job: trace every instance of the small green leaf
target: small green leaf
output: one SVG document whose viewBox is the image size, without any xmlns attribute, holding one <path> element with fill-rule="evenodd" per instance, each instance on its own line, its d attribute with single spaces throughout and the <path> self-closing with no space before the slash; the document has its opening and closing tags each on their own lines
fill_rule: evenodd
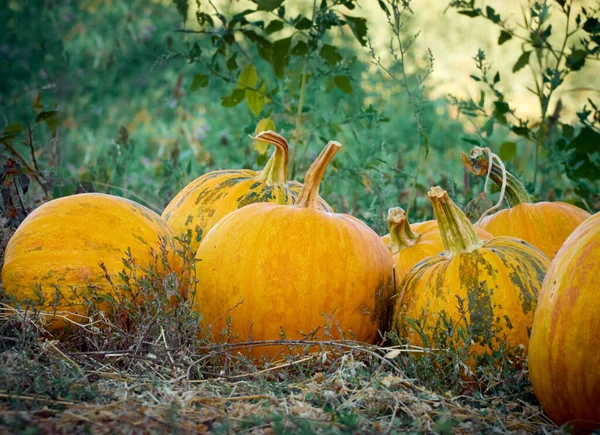
<svg viewBox="0 0 600 435">
<path fill-rule="evenodd" d="M 332 67 L 338 64 L 343 58 L 336 47 L 328 44 L 324 44 L 319 53 L 319 56 L 326 61 L 327 64 Z"/>
<path fill-rule="evenodd" d="M 517 154 L 517 147 L 515 142 L 505 142 L 501 144 L 499 152 L 499 157 L 504 161 L 509 161 L 515 158 Z"/>
<path fill-rule="evenodd" d="M 284 71 L 289 62 L 289 51 L 292 39 L 293 38 L 289 37 L 274 42 L 273 45 L 272 66 L 275 73 L 278 78 L 283 79 L 284 75 Z"/>
<path fill-rule="evenodd" d="M 235 89 L 232 94 L 221 97 L 221 106 L 226 107 L 233 107 L 237 105 L 245 99 L 245 91 L 242 89 Z"/>
<path fill-rule="evenodd" d="M 13 135 L 25 130 L 25 127 L 21 124 L 17 122 L 8 125 L 2 132 L 3 136 L 4 135 L 12 134 Z"/>
<path fill-rule="evenodd" d="M 343 75 L 339 75 L 334 77 L 335 85 L 345 93 L 348 94 L 352 94 L 353 92 L 353 87 L 351 82 L 348 76 Z"/>
<path fill-rule="evenodd" d="M 43 111 L 39 113 L 36 117 L 35 122 L 37 123 L 48 120 L 49 118 L 57 116 L 58 112 L 55 110 L 51 110 L 49 111 Z"/>
<path fill-rule="evenodd" d="M 298 41 L 291 51 L 291 55 L 296 56 L 304 56 L 308 54 L 309 52 L 308 45 L 306 42 L 302 41 Z"/>
<path fill-rule="evenodd" d="M 237 52 L 234 52 L 233 55 L 230 56 L 227 61 L 226 64 L 227 69 L 230 71 L 236 70 L 238 67 L 237 60 Z"/>
<path fill-rule="evenodd" d="M 344 16 L 355 37 L 362 46 L 366 46 L 367 25 L 366 22 L 367 22 L 365 18 L 353 17 L 345 15 Z"/>
<path fill-rule="evenodd" d="M 264 84 L 258 91 L 248 90 L 245 91 L 245 99 L 248 107 L 254 115 L 258 117 L 262 110 L 267 100 L 264 94 L 266 90 L 266 86 Z"/>
<path fill-rule="evenodd" d="M 486 14 L 488 19 L 494 23 L 497 24 L 501 21 L 501 19 L 500 15 L 496 14 L 495 10 L 490 6 L 487 6 L 486 9 Z"/>
<path fill-rule="evenodd" d="M 254 0 L 258 7 L 257 10 L 260 11 L 271 11 L 281 6 L 284 0 Z"/>
<path fill-rule="evenodd" d="M 299 30 L 306 30 L 311 28 L 313 24 L 311 20 L 306 17 L 302 17 L 295 25 L 295 28 Z"/>
<path fill-rule="evenodd" d="M 498 45 L 502 45 L 503 44 L 509 40 L 512 39 L 512 35 L 509 33 L 503 30 L 502 30 L 498 39 Z"/>
<path fill-rule="evenodd" d="M 204 74 L 196 74 L 193 79 L 190 89 L 192 92 L 197 90 L 203 88 L 207 87 L 209 83 L 209 76 Z"/>
<path fill-rule="evenodd" d="M 494 77 L 493 81 L 494 85 L 498 83 L 500 80 L 500 74 L 501 73 L 497 72 Z"/>
<path fill-rule="evenodd" d="M 458 13 L 469 17 L 477 17 L 481 15 L 481 10 L 479 9 L 474 9 L 470 10 L 459 10 Z"/>
<path fill-rule="evenodd" d="M 574 127 L 571 125 L 567 124 L 563 124 L 562 127 L 562 136 L 569 139 L 573 138 L 575 131 Z"/>
<path fill-rule="evenodd" d="M 385 12 L 386 16 L 390 17 L 390 12 L 388 7 L 387 6 L 384 2 L 383 0 L 378 0 L 379 5 L 381 9 Z"/>
<path fill-rule="evenodd" d="M 529 64 L 529 58 L 531 53 L 530 51 L 526 51 L 521 54 L 521 55 L 514 66 L 512 72 L 516 72 L 523 68 L 524 67 Z"/>
<path fill-rule="evenodd" d="M 567 56 L 566 63 L 567 67 L 572 71 L 576 71 L 581 69 L 584 65 L 586 60 L 586 54 L 584 50 L 578 49 L 573 51 Z"/>
<path fill-rule="evenodd" d="M 267 34 L 271 34 L 276 32 L 282 30 L 284 26 L 283 22 L 279 20 L 272 20 L 266 28 L 265 31 Z"/>
<path fill-rule="evenodd" d="M 251 88 L 255 87 L 258 80 L 258 73 L 256 67 L 253 65 L 247 65 L 240 74 L 238 78 L 238 88 L 243 89 L 247 88 L 247 87 Z"/>
</svg>

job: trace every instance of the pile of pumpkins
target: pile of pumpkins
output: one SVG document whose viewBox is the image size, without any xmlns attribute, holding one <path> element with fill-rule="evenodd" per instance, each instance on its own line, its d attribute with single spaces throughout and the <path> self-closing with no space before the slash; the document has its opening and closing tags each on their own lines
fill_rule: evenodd
<svg viewBox="0 0 600 435">
<path fill-rule="evenodd" d="M 600 415 L 600 214 L 593 215 L 572 205 L 558 202 L 533 203 L 520 182 L 491 158 L 486 150 L 475 147 L 463 160 L 468 170 L 504 185 L 509 208 L 486 217 L 474 226 L 441 187 L 432 187 L 428 194 L 436 220 L 411 225 L 401 207 L 390 209 L 388 219 L 389 234 L 381 238 L 363 222 L 350 215 L 336 213 L 319 195 L 319 185 L 340 144 L 331 140 L 310 167 L 303 184 L 288 180 L 288 143 L 282 136 L 267 130 L 253 139 L 274 145 L 276 150 L 262 171 L 226 170 L 209 172 L 189 184 L 171 201 L 161 216 L 132 201 L 104 194 L 82 194 L 53 200 L 39 207 L 26 218 L 9 242 L 2 271 L 3 290 L 18 302 L 35 300 L 56 313 L 64 311 L 70 316 L 84 316 L 87 296 L 113 293 L 117 286 L 108 283 L 107 274 L 115 281 L 123 269 L 122 259 L 126 250 L 143 271 L 154 261 L 159 250 L 166 250 L 171 270 L 181 270 L 181 261 L 175 253 L 174 235 L 191 234 L 191 248 L 195 253 L 198 290 L 189 296 L 193 308 L 202 313 L 202 321 L 216 339 L 251 341 L 324 337 L 344 337 L 373 343 L 390 328 L 415 345 L 435 346 L 438 332 L 466 328 L 475 352 L 496 349 L 501 343 L 528 348 L 530 377 L 537 396 L 549 416 L 559 424 L 576 419 L 599 423 Z M 252 352 L 257 356 L 274 350 L 258 347 Z"/>
</svg>

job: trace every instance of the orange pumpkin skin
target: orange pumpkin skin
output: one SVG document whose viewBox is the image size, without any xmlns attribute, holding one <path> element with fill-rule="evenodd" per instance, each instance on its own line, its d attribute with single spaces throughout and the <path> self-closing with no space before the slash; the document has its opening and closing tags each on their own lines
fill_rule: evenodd
<svg viewBox="0 0 600 435">
<path fill-rule="evenodd" d="M 549 263 L 547 257 L 536 248 L 518 239 L 503 236 L 482 242 L 466 217 L 451 201 L 444 190 L 433 187 L 429 194 L 432 201 L 438 222 L 442 222 L 440 232 L 444 240 L 445 253 L 425 259 L 414 267 L 406 276 L 400 286 L 400 296 L 395 309 L 394 326 L 400 336 L 410 339 L 412 344 L 425 345 L 417 331 L 410 326 L 408 319 L 426 321 L 423 330 L 432 347 L 438 345 L 437 336 L 445 330 L 444 320 L 452 320 L 455 326 L 468 327 L 475 342 L 473 349 L 476 353 L 498 349 L 501 339 L 514 346 L 522 345 L 527 347 L 539 290 Z M 465 316 L 458 307 L 462 302 Z"/>
<path fill-rule="evenodd" d="M 190 183 L 179 192 L 164 210 L 162 216 L 177 237 L 191 231 L 190 249 L 195 253 L 203 237 L 218 221 L 231 212 L 252 203 L 263 202 L 282 204 L 293 204 L 297 199 L 302 183 L 287 180 L 287 172 L 289 145 L 284 138 L 268 130 L 259 134 L 253 139 L 277 145 L 277 149 L 263 170 L 259 172 L 246 169 L 213 171 L 203 175 Z M 326 201 L 320 200 L 321 209 L 332 211 Z"/>
<path fill-rule="evenodd" d="M 20 303 L 29 301 L 48 314 L 51 329 L 61 329 L 67 325 L 59 315 L 54 319 L 52 313 L 56 311 L 73 314 L 65 314 L 67 318 L 76 321 L 80 318 L 77 314 L 85 314 L 87 307 L 85 299 L 94 296 L 115 293 L 98 263 L 103 262 L 112 280 L 117 287 L 122 283 L 118 275 L 124 268 L 123 261 L 129 248 L 138 268 L 148 268 L 154 261 L 151 250 L 160 255 L 160 238 L 166 240 L 167 255 L 172 268 L 177 271 L 182 266 L 176 254 L 172 233 L 160 216 L 143 206 L 127 199 L 99 193 L 87 193 L 52 200 L 35 209 L 23 222 L 10 240 L 6 249 L 2 277 L 4 292 Z"/>
<path fill-rule="evenodd" d="M 483 219 L 478 226 L 496 236 L 509 236 L 521 239 L 535 246 L 552 259 L 570 234 L 584 221 L 590 216 L 588 212 L 568 203 L 560 202 L 540 202 L 536 203 L 522 203 L 496 213 Z"/>
<path fill-rule="evenodd" d="M 389 210 L 388 219 L 388 228 L 390 233 L 382 237 L 382 241 L 388 246 L 393 257 L 395 265 L 395 280 L 398 285 L 402 280 L 415 265 L 426 258 L 437 255 L 444 251 L 444 246 L 441 238 L 437 221 L 433 220 L 413 224 L 409 224 L 405 212 L 400 208 L 393 208 Z M 494 237 L 482 228 L 476 228 L 474 229 L 482 240 L 488 240 Z"/>
<path fill-rule="evenodd" d="M 570 234 L 585 220 L 591 216 L 587 211 L 573 205 L 562 202 L 544 202 L 532 203 L 531 199 L 520 181 L 506 171 L 506 198 L 510 208 L 495 213 L 482 219 L 477 225 L 495 236 L 507 236 L 519 238 L 535 246 L 552 260 Z M 486 176 L 490 165 L 488 154 L 482 149 L 474 146 L 468 157 L 463 152 L 462 156 L 464 165 L 473 173 L 479 176 Z M 490 178 L 501 187 L 503 183 L 503 176 L 501 168 L 497 165 L 492 163 Z"/>
<path fill-rule="evenodd" d="M 600 213 L 596 213 L 577 228 L 566 241 L 551 264 L 542 288 L 534 320 L 529 351 L 529 375 L 536 395 L 547 415 L 558 425 L 570 422 L 583 429 L 600 428 L 600 310 Z"/>
<path fill-rule="evenodd" d="M 340 330 L 348 333 L 347 337 L 372 343 L 376 341 L 381 324 L 386 323 L 392 294 L 392 257 L 387 248 L 376 234 L 364 223 L 349 215 L 324 212 L 318 209 L 316 194 L 322 173 L 339 145 L 331 142 L 310 170 L 298 203 L 290 206 L 261 203 L 249 205 L 228 215 L 210 230 L 198 249 L 196 273 L 199 280 L 198 290 L 192 304 L 202 315 L 204 326 L 210 326 L 214 338 L 220 341 L 280 340 L 283 332 L 287 339 L 313 339 L 342 338 Z M 255 357 L 265 354 L 273 358 L 281 348 L 255 347 L 251 352 Z M 316 180 L 310 181 L 311 171 L 316 164 L 322 172 Z M 328 336 L 324 335 L 327 322 L 330 327 Z M 307 190 L 313 191 L 307 200 Z"/>
</svg>

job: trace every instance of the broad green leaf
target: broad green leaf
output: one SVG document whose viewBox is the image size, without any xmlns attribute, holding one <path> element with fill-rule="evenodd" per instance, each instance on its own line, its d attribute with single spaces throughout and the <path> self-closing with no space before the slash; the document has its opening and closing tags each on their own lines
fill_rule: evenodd
<svg viewBox="0 0 600 435">
<path fill-rule="evenodd" d="M 193 79 L 190 89 L 192 92 L 197 90 L 203 88 L 207 87 L 209 83 L 209 76 L 205 74 L 196 74 Z"/>
<path fill-rule="evenodd" d="M 531 52 L 530 51 L 526 51 L 521 54 L 521 55 L 514 66 L 512 71 L 515 72 L 519 71 L 521 69 L 527 65 L 528 65 Z"/>
<path fill-rule="evenodd" d="M 311 20 L 306 17 L 302 17 L 301 19 L 296 22 L 295 27 L 296 29 L 301 30 L 306 30 L 311 28 L 313 24 Z"/>
<path fill-rule="evenodd" d="M 291 55 L 296 56 L 304 56 L 308 54 L 309 52 L 308 45 L 306 42 L 302 41 L 298 41 L 291 51 Z"/>
<path fill-rule="evenodd" d="M 25 128 L 21 123 L 16 122 L 8 125 L 2 132 L 3 136 L 9 134 L 16 134 L 26 129 Z"/>
<path fill-rule="evenodd" d="M 354 35 L 361 45 L 365 47 L 366 43 L 367 27 L 365 18 L 355 17 L 344 15 L 345 18 Z"/>
<path fill-rule="evenodd" d="M 276 32 L 282 30 L 284 26 L 283 22 L 279 20 L 273 20 L 267 26 L 265 30 L 266 34 L 271 34 Z"/>
<path fill-rule="evenodd" d="M 335 85 L 345 93 L 348 94 L 352 94 L 353 92 L 353 87 L 351 82 L 348 76 L 343 75 L 339 75 L 334 77 Z"/>
<path fill-rule="evenodd" d="M 265 95 L 266 90 L 266 86 L 263 84 L 258 91 L 246 90 L 245 95 L 246 102 L 249 108 L 255 116 L 259 116 L 264 106 L 267 101 L 267 97 Z"/>
<path fill-rule="evenodd" d="M 284 0 L 254 0 L 258 7 L 257 10 L 267 11 L 271 11 L 281 6 Z"/>
<path fill-rule="evenodd" d="M 319 53 L 320 57 L 324 59 L 328 65 L 332 67 L 338 64 L 343 58 L 336 47 L 328 44 L 324 44 Z"/>
<path fill-rule="evenodd" d="M 275 73 L 278 78 L 283 79 L 284 75 L 284 71 L 289 62 L 289 52 L 292 39 L 293 38 L 289 37 L 274 42 L 273 45 L 272 66 Z"/>
<path fill-rule="evenodd" d="M 237 69 L 238 67 L 237 60 L 237 52 L 234 52 L 228 59 L 226 63 L 226 66 L 229 71 L 233 71 Z"/>
<path fill-rule="evenodd" d="M 499 152 L 499 157 L 504 161 L 509 161 L 515 158 L 517 154 L 517 147 L 515 142 L 505 142 L 501 144 Z"/>
<path fill-rule="evenodd" d="M 503 30 L 500 33 L 498 40 L 498 45 L 502 45 L 503 44 L 509 40 L 512 39 L 512 35 L 509 33 Z"/>
<path fill-rule="evenodd" d="M 233 107 L 237 105 L 245 99 L 245 91 L 241 89 L 235 89 L 232 94 L 221 97 L 221 106 L 226 107 Z"/>
<path fill-rule="evenodd" d="M 238 88 L 242 89 L 246 89 L 248 87 L 253 88 L 256 86 L 258 79 L 258 73 L 256 67 L 253 65 L 247 65 L 240 74 L 238 78 Z"/>
</svg>

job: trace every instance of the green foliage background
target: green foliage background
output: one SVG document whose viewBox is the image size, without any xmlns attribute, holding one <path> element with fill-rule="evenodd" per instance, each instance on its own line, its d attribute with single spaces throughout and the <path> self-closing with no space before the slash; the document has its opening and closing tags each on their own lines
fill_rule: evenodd
<svg viewBox="0 0 600 435">
<path fill-rule="evenodd" d="M 540 175 L 540 181 L 528 186 L 539 199 L 563 199 L 594 211 L 600 207 L 597 192 L 600 162 L 597 110 L 590 99 L 575 126 L 555 118 L 558 134 L 539 133 L 554 113 L 543 114 L 539 123 L 509 118 L 514 109 L 501 93 L 501 83 L 480 52 L 473 64 L 474 78 L 483 85 L 479 101 L 431 99 L 425 87 L 431 56 L 412 47 L 411 11 L 395 0 L 378 2 L 401 46 L 392 44 L 385 57 L 369 48 L 368 37 L 379 29 L 369 29 L 354 1 L 331 0 L 293 10 L 282 1 L 258 1 L 242 14 L 230 2 L 201 2 L 198 15 L 187 1 L 69 1 L 33 0 L 29 2 L 5 1 L 0 8 L 0 18 L 6 30 L 0 34 L 0 49 L 7 62 L 0 62 L 0 110 L 4 158 L 16 154 L 32 168 L 34 157 L 48 189 L 47 199 L 89 189 L 123 195 L 161 211 L 178 190 L 202 173 L 217 168 L 249 167 L 260 169 L 271 150 L 256 149 L 248 135 L 254 133 L 258 120 L 269 118 L 295 149 L 291 173 L 300 181 L 309 164 L 328 140 L 335 139 L 345 144 L 323 186 L 322 194 L 337 210 L 352 213 L 383 234 L 386 209 L 399 205 L 409 209 L 414 220 L 432 217 L 425 193 L 432 184 L 442 184 L 463 206 L 480 191 L 481 182 L 464 173 L 459 154 L 474 145 L 491 146 L 526 183 Z M 584 47 L 565 51 L 566 68 L 577 70 L 577 61 L 598 56 L 597 43 L 600 32 L 591 10 L 580 23 L 592 41 Z M 451 2 L 460 20 L 487 18 L 494 25 L 503 25 L 499 15 L 472 2 Z M 524 150 L 535 145 L 540 154 L 536 168 L 531 160 L 518 161 Z M 42 189 L 32 184 L 28 208 L 43 200 Z M 521 55 L 514 70 L 529 65 Z M 505 43 L 508 33 L 503 30 L 497 43 Z"/>
</svg>

